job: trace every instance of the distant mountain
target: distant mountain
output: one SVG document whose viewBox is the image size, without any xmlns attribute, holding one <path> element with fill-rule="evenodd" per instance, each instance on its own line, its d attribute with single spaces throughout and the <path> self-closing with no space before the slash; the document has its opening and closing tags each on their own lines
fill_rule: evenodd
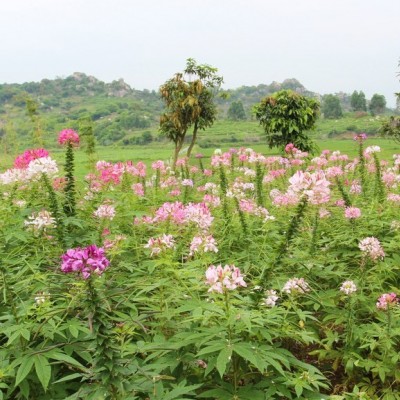
<svg viewBox="0 0 400 400">
<path fill-rule="evenodd" d="M 43 138 L 46 145 L 54 145 L 56 140 L 55 133 L 66 127 L 78 129 L 83 119 L 93 121 L 94 132 L 98 142 L 104 145 L 111 144 L 125 138 L 132 138 L 136 131 L 152 127 L 153 135 L 163 109 L 163 105 L 156 91 L 134 89 L 122 79 L 107 83 L 84 73 L 77 72 L 65 78 L 44 79 L 39 82 L 29 82 L 21 84 L 0 84 L 0 138 L 5 138 L 9 131 L 27 145 L 32 144 L 38 131 Z M 226 118 L 228 109 L 232 102 L 242 102 L 247 118 L 252 119 L 252 107 L 266 96 L 283 89 L 290 89 L 304 95 L 321 99 L 321 95 L 307 90 L 297 79 L 285 79 L 282 83 L 276 82 L 269 84 L 262 84 L 255 86 L 242 86 L 236 89 L 223 90 L 224 95 L 216 98 L 220 119 Z M 338 93 L 344 111 L 349 110 L 350 94 Z M 149 140 L 149 133 L 145 131 L 144 140 Z"/>
</svg>

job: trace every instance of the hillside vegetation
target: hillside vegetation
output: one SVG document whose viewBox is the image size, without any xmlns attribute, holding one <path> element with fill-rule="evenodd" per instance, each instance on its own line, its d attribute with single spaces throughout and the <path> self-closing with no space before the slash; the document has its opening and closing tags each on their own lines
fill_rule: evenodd
<svg viewBox="0 0 400 400">
<path fill-rule="evenodd" d="M 3 151 L 10 152 L 11 147 L 24 147 L 40 143 L 51 147 L 55 145 L 54 133 L 66 127 L 71 127 L 79 130 L 82 121 L 91 121 L 98 144 L 103 145 L 117 144 L 126 145 L 142 145 L 161 140 L 158 133 L 159 117 L 164 107 L 156 91 L 134 89 L 121 79 L 108 83 L 103 82 L 94 77 L 79 72 L 65 78 L 45 79 L 39 82 L 32 82 L 20 84 L 0 84 L 0 135 Z M 216 99 L 219 119 L 215 125 L 200 136 L 198 144 L 203 148 L 219 146 L 225 143 L 238 143 L 249 144 L 263 141 L 262 132 L 252 113 L 253 106 L 266 96 L 279 90 L 290 89 L 311 97 L 321 100 L 321 96 L 308 90 L 295 79 L 288 79 L 281 83 L 275 82 L 226 90 Z M 350 113 L 350 95 L 338 94 L 345 116 L 339 119 L 319 119 L 314 135 L 319 138 L 342 138 L 351 137 L 354 132 L 366 132 L 371 135 L 376 133 L 381 123 L 381 116 L 372 116 L 365 112 Z M 234 102 L 243 104 L 245 120 L 233 121 L 227 119 L 229 107 Z"/>
</svg>

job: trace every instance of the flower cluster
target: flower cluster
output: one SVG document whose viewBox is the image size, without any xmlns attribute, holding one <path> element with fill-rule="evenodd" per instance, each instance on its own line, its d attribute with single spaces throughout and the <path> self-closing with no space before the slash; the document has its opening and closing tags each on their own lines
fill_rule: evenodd
<svg viewBox="0 0 400 400">
<path fill-rule="evenodd" d="M 51 213 L 49 211 L 43 210 L 41 212 L 35 213 L 28 217 L 28 220 L 24 222 L 24 226 L 30 227 L 36 232 L 41 230 L 45 231 L 48 228 L 53 228 L 56 226 L 56 222 L 55 218 L 53 218 Z"/>
<path fill-rule="evenodd" d="M 193 253 L 202 252 L 213 252 L 217 253 L 218 251 L 217 245 L 216 241 L 212 235 L 206 235 L 204 236 L 197 236 L 193 237 L 193 238 L 190 245 L 190 251 L 189 256 L 193 256 L 195 254 Z"/>
<path fill-rule="evenodd" d="M 220 265 L 216 266 L 212 265 L 206 270 L 206 282 L 210 287 L 208 292 L 212 292 L 214 291 L 221 294 L 226 290 L 233 290 L 240 286 L 247 287 L 247 285 L 242 276 L 240 269 L 232 265 L 226 265 L 223 267 Z"/>
<path fill-rule="evenodd" d="M 93 215 L 98 218 L 101 219 L 106 219 L 111 220 L 115 217 L 116 213 L 114 206 L 113 206 L 109 204 L 103 204 L 98 207 L 97 210 L 94 211 Z"/>
<path fill-rule="evenodd" d="M 14 161 L 14 168 L 21 169 L 26 169 L 31 161 L 32 161 L 39 158 L 48 157 L 49 155 L 48 151 L 42 148 L 37 148 L 39 149 L 29 149 L 25 151 L 22 155 L 17 156 L 15 160 Z"/>
<path fill-rule="evenodd" d="M 262 304 L 268 307 L 274 307 L 279 298 L 276 291 L 274 290 L 267 290 L 265 293 L 267 297 L 264 298 L 262 302 Z"/>
<path fill-rule="evenodd" d="M 345 210 L 345 217 L 348 219 L 356 219 L 361 217 L 361 211 L 359 208 L 355 207 L 346 207 Z"/>
<path fill-rule="evenodd" d="M 80 139 L 78 133 L 72 129 L 65 129 L 61 131 L 60 130 L 58 137 L 58 142 L 61 146 L 62 145 L 70 143 L 74 145 L 79 145 Z"/>
<path fill-rule="evenodd" d="M 348 280 L 343 282 L 340 288 L 340 291 L 344 293 L 346 295 L 350 295 L 356 292 L 357 290 L 357 288 L 354 282 L 350 280 Z"/>
<path fill-rule="evenodd" d="M 151 256 L 157 255 L 167 250 L 167 249 L 171 249 L 175 248 L 175 241 L 172 235 L 163 234 L 161 237 L 155 238 L 150 238 L 144 248 L 147 248 L 151 250 Z"/>
<path fill-rule="evenodd" d="M 39 180 L 43 174 L 47 175 L 50 179 L 56 176 L 58 172 L 58 167 L 56 161 L 49 157 L 41 157 L 43 158 L 38 158 L 30 162 L 27 168 L 27 176 L 29 180 Z"/>
<path fill-rule="evenodd" d="M 302 294 L 310 291 L 310 289 L 308 283 L 303 279 L 305 278 L 292 278 L 287 281 L 284 286 L 282 290 L 284 292 L 289 294 L 293 294 L 298 293 Z"/>
<path fill-rule="evenodd" d="M 376 307 L 379 309 L 383 310 L 387 310 L 390 306 L 395 304 L 398 302 L 398 298 L 396 294 L 392 292 L 393 293 L 390 293 L 382 294 L 379 298 L 376 304 Z"/>
<path fill-rule="evenodd" d="M 305 172 L 301 171 L 297 171 L 289 180 L 290 184 L 288 191 L 296 194 L 299 196 L 305 196 L 309 200 L 311 204 L 320 204 L 328 202 L 330 197 L 330 190 L 329 188 L 330 182 L 326 179 L 324 171 L 318 171 L 314 173 Z"/>
<path fill-rule="evenodd" d="M 383 248 L 381 246 L 380 242 L 377 238 L 373 237 L 368 237 L 361 240 L 358 246 L 361 251 L 363 252 L 364 256 L 369 257 L 370 259 L 375 261 L 379 259 L 383 259 L 385 255 Z"/>
<path fill-rule="evenodd" d="M 61 271 L 65 273 L 71 273 L 75 272 L 82 275 L 83 279 L 89 279 L 92 273 L 99 275 L 101 275 L 110 263 L 106 257 L 103 248 L 99 248 L 94 244 L 82 249 L 81 247 L 67 250 L 67 252 L 61 256 L 62 262 L 61 267 Z"/>
</svg>

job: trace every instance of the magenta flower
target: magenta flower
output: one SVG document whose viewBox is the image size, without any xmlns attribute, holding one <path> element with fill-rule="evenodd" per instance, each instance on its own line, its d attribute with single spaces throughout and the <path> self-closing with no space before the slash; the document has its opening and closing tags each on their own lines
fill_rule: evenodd
<svg viewBox="0 0 400 400">
<path fill-rule="evenodd" d="M 79 145 L 80 139 L 78 133 L 72 129 L 65 129 L 61 131 L 60 132 L 58 138 L 58 142 L 61 146 L 65 144 L 70 143 L 74 145 Z"/>
<path fill-rule="evenodd" d="M 220 265 L 216 266 L 212 265 L 206 270 L 206 282 L 210 287 L 208 292 L 213 292 L 222 293 L 227 290 L 233 290 L 240 286 L 247 287 L 247 285 L 242 276 L 239 268 L 238 268 L 233 265 L 226 265 L 223 267 Z"/>
<path fill-rule="evenodd" d="M 65 273 L 71 273 L 75 272 L 82 275 L 83 279 L 89 279 L 92 273 L 99 275 L 101 275 L 110 263 L 106 257 L 103 248 L 99 248 L 94 244 L 84 248 L 69 249 L 66 253 L 61 256 L 62 262 L 61 267 L 61 271 Z"/>
</svg>

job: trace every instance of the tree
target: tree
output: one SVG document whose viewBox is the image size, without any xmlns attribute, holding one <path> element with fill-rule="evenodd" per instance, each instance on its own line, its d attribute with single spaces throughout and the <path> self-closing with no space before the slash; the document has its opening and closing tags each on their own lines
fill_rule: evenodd
<svg viewBox="0 0 400 400">
<path fill-rule="evenodd" d="M 341 118 L 343 115 L 343 113 L 339 98 L 333 94 L 329 94 L 323 97 L 323 99 L 322 112 L 325 118 Z"/>
<path fill-rule="evenodd" d="M 364 92 L 360 91 L 361 92 L 354 91 L 351 96 L 350 103 L 351 107 L 353 111 L 367 111 L 367 107 L 366 100 Z"/>
<path fill-rule="evenodd" d="M 378 94 L 374 94 L 372 97 L 369 105 L 369 109 L 372 115 L 376 115 L 384 113 L 386 106 L 386 100 L 384 96 Z"/>
<path fill-rule="evenodd" d="M 305 131 L 314 129 L 319 113 L 319 102 L 314 99 L 303 96 L 295 92 L 288 90 L 282 90 L 264 98 L 259 104 L 255 106 L 255 114 L 260 123 L 263 127 L 266 134 L 268 146 L 271 148 L 275 146 L 283 149 L 288 143 L 292 143 L 300 150 L 314 152 L 315 146 Z"/>
<path fill-rule="evenodd" d="M 246 118 L 245 109 L 244 111 L 243 103 L 239 100 L 240 101 L 236 101 L 232 102 L 228 110 L 227 115 L 228 119 L 231 120 L 235 121 L 240 120 L 245 120 Z"/>
<path fill-rule="evenodd" d="M 175 76 L 164 83 L 159 90 L 161 97 L 165 104 L 166 108 L 165 112 L 160 116 L 160 132 L 175 144 L 173 167 L 175 167 L 176 161 L 181 150 L 187 133 L 189 129 L 193 128 L 191 142 L 187 151 L 187 156 L 190 157 L 191 152 L 196 141 L 199 130 L 204 130 L 212 125 L 216 118 L 217 112 L 217 108 L 213 101 L 217 91 L 223 82 L 223 78 L 217 75 L 217 69 L 208 65 L 198 65 L 194 59 L 188 58 L 184 73 L 176 73 Z"/>
</svg>

